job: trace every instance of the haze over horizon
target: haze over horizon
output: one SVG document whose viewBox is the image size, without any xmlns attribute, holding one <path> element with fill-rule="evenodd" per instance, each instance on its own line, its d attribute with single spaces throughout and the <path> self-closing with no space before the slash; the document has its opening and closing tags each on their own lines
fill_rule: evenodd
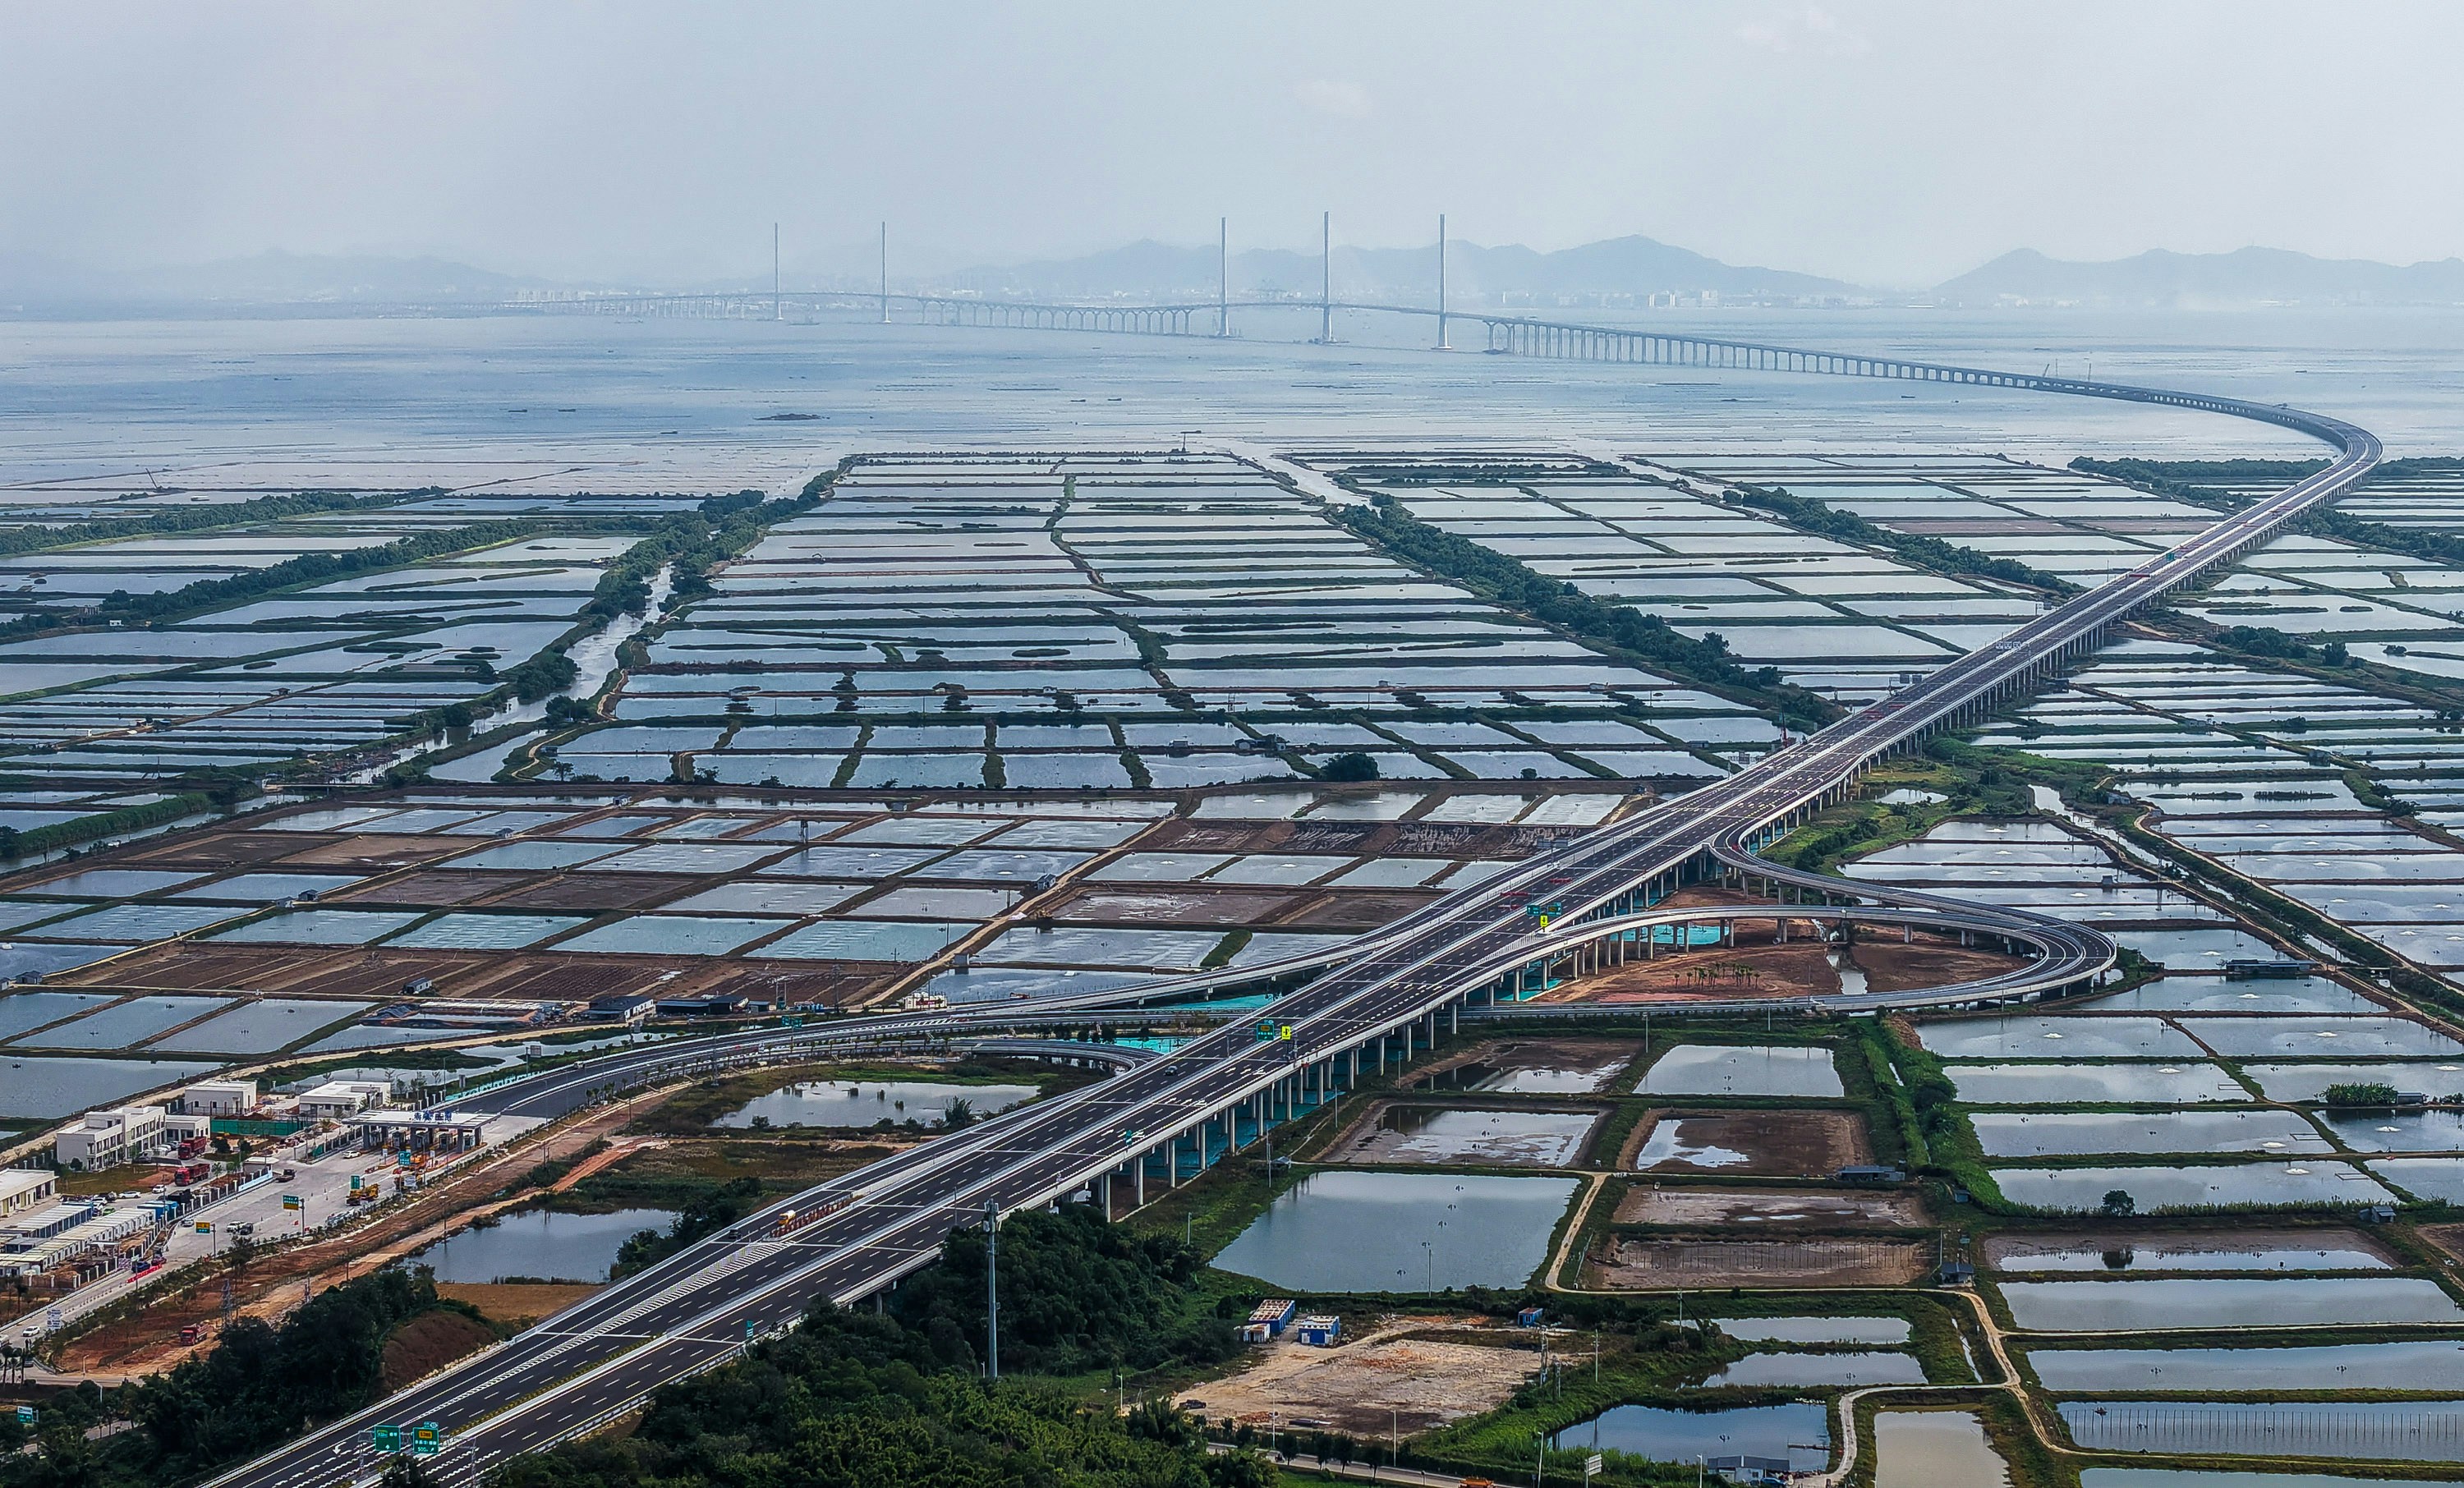
<svg viewBox="0 0 2464 1488">
<path fill-rule="evenodd" d="M 524 277 L 678 281 L 766 271 L 774 220 L 795 268 L 865 244 L 884 217 L 906 262 L 923 270 L 1078 255 L 1139 240 L 1204 244 L 1228 214 L 1236 246 L 1314 252 L 1318 210 L 1334 209 L 1338 244 L 1425 245 L 1442 209 L 1457 238 L 1549 251 L 1639 234 L 1725 260 L 1889 289 L 1925 289 L 2021 248 L 2070 261 L 2264 247 L 2407 265 L 2464 252 L 2464 200 L 2425 188 L 2464 141 L 2440 68 L 2464 43 L 2464 11 L 2418 3 L 2341 11 L 2337 48 L 2321 49 L 2315 11 L 2287 4 L 2181 4 L 2149 11 L 2105 0 L 2042 14 L 1928 3 L 1675 7 L 1364 4 L 1308 13 L 1278 0 L 1221 15 L 1110 7 L 946 6 L 926 16 L 833 6 L 681 11 L 444 3 L 410 11 L 333 5 L 187 7 L 126 0 L 62 12 L 23 7 L 0 21 L 0 126 L 34 146 L 0 156 L 0 254 L 100 270 L 202 263 L 263 253 L 437 255 Z"/>
</svg>

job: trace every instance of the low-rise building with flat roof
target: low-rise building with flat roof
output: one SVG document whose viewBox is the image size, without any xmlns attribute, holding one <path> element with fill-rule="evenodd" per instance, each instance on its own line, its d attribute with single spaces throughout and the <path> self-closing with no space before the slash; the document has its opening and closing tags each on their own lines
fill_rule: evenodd
<svg viewBox="0 0 2464 1488">
<path fill-rule="evenodd" d="M 57 1176 L 48 1170 L 33 1169 L 0 1170 L 0 1221 L 48 1207 L 57 1198 Z"/>
<path fill-rule="evenodd" d="M 61 1131 L 55 1137 L 55 1159 L 59 1165 L 93 1170 L 112 1167 L 148 1155 L 166 1142 L 165 1107 L 157 1105 L 130 1105 L 88 1112 L 78 1124 Z"/>
</svg>

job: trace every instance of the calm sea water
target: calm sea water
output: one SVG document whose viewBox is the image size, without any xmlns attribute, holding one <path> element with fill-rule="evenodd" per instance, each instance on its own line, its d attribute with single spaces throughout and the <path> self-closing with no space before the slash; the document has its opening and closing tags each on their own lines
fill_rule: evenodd
<svg viewBox="0 0 2464 1488">
<path fill-rule="evenodd" d="M 1319 348 L 1287 339 L 1300 327 L 1261 315 L 1233 341 L 866 324 L 552 317 L 0 322 L 0 489 L 49 485 L 117 491 L 173 485 L 285 489 L 307 484 L 627 491 L 792 486 L 849 449 L 1032 440 L 1042 446 L 1199 437 L 1313 442 L 1611 438 L 1654 449 L 1992 450 L 2056 463 L 2080 452 L 2211 455 L 2310 452 L 2302 440 L 2234 421 L 2130 405 L 1862 381 L 1675 368 L 1542 362 L 1388 343 L 1422 336 L 1410 322 L 1342 324 L 1348 343 Z M 2464 450 L 2464 311 L 2150 314 L 1876 312 L 1662 314 L 1650 326 L 2034 371 L 2050 368 L 2297 404 L 2355 418 L 2381 432 L 2395 454 Z"/>
</svg>

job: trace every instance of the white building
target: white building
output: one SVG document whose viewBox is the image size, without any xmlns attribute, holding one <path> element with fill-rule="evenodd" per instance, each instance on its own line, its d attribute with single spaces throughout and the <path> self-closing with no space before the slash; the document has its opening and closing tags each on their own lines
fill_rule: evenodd
<svg viewBox="0 0 2464 1488">
<path fill-rule="evenodd" d="M 338 1081 L 327 1083 L 302 1093 L 298 1098 L 298 1113 L 308 1119 L 341 1120 L 368 1109 L 385 1106 L 390 1103 L 391 1087 L 387 1081 Z"/>
<path fill-rule="evenodd" d="M 86 1113 L 79 1125 L 59 1132 L 55 1139 L 55 1160 L 62 1166 L 74 1164 L 88 1171 L 112 1167 L 147 1154 L 165 1144 L 165 1108 L 155 1105 L 131 1105 Z"/>
<path fill-rule="evenodd" d="M 0 1222 L 46 1207 L 55 1201 L 57 1193 L 57 1177 L 48 1170 L 12 1169 L 0 1171 Z"/>
<path fill-rule="evenodd" d="M 253 1109 L 258 1100 L 258 1083 L 253 1080 L 225 1080 L 202 1083 L 184 1088 L 170 1105 L 171 1111 L 178 1114 L 210 1116 L 240 1116 Z"/>
</svg>

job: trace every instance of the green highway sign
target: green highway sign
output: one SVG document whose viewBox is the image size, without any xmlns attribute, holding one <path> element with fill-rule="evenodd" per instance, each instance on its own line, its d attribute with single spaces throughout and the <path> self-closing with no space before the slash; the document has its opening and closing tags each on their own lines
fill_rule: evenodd
<svg viewBox="0 0 2464 1488">
<path fill-rule="evenodd" d="M 400 1452 L 402 1445 L 402 1428 L 397 1425 L 379 1425 L 371 1427 L 371 1446 L 378 1452 L 390 1454 Z"/>
<path fill-rule="evenodd" d="M 414 1455 L 425 1455 L 437 1454 L 441 1444 L 441 1433 L 437 1424 L 431 1421 L 419 1424 L 413 1431 L 411 1450 Z"/>
</svg>

